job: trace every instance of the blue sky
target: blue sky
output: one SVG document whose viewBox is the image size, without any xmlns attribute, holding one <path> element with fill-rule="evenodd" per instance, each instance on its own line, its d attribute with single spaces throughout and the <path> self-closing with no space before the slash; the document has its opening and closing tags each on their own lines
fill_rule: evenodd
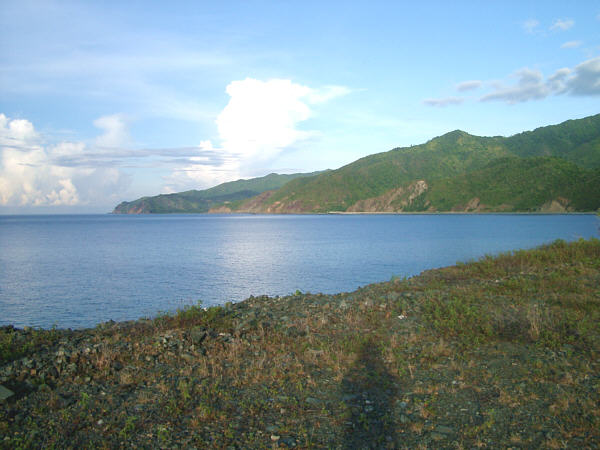
<svg viewBox="0 0 600 450">
<path fill-rule="evenodd" d="M 147 195 L 210 187 L 224 181 L 265 175 L 271 172 L 287 173 L 336 168 L 366 155 L 423 142 L 458 128 L 477 135 L 506 135 L 600 113 L 600 1 L 481 2 L 294 2 L 290 1 L 152 2 L 37 2 L 4 0 L 0 5 L 0 213 L 107 212 L 119 202 Z"/>
</svg>

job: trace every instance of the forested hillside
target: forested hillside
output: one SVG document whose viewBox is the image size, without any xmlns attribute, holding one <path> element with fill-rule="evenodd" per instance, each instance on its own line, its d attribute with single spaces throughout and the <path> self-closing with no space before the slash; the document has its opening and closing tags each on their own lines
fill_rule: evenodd
<svg viewBox="0 0 600 450">
<path fill-rule="evenodd" d="M 395 149 L 363 158 L 341 168 L 312 177 L 294 180 L 269 195 L 263 195 L 259 204 L 253 199 L 235 205 L 237 211 L 277 213 L 349 211 L 357 212 L 444 211 L 588 211 L 600 208 L 599 176 L 600 160 L 600 115 L 541 128 L 509 137 L 479 137 L 457 130 L 435 138 L 422 145 Z"/>
</svg>

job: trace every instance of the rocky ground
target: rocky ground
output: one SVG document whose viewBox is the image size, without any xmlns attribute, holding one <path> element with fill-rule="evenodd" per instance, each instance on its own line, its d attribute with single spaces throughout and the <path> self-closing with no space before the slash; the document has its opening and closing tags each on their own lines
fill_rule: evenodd
<svg viewBox="0 0 600 450">
<path fill-rule="evenodd" d="M 524 251 L 423 273 L 417 277 L 366 286 L 354 292 L 335 295 L 300 293 L 285 297 L 252 297 L 241 303 L 205 309 L 197 306 L 150 320 L 102 324 L 95 328 L 77 331 L 0 328 L 0 447 L 7 448 L 312 448 L 599 448 L 600 440 L 600 240 L 558 243 L 531 251 Z"/>
</svg>

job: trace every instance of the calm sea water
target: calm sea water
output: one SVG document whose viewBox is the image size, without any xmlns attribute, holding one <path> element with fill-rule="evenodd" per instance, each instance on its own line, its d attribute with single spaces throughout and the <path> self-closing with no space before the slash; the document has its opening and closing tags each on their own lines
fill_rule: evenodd
<svg viewBox="0 0 600 450">
<path fill-rule="evenodd" d="M 393 276 L 412 276 L 424 270 L 514 249 L 532 247 L 560 238 L 568 240 L 598 236 L 599 219 L 592 215 L 330 215 L 271 216 L 253 215 L 153 215 L 143 216 L 96 215 L 67 215 L 63 216 L 0 216 L 0 324 L 48 327 L 87 327 L 111 319 L 116 321 L 148 317 L 202 300 L 204 305 L 222 304 L 228 301 L 240 301 L 251 295 L 286 295 L 295 291 L 332 293 L 352 290 L 369 283 L 388 280 Z"/>
</svg>

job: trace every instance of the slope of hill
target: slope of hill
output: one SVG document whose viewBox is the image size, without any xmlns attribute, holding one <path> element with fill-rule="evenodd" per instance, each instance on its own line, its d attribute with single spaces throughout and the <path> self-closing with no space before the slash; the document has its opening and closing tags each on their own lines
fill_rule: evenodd
<svg viewBox="0 0 600 450">
<path fill-rule="evenodd" d="M 524 157 L 533 156 L 554 156 L 562 158 L 584 167 L 591 168 L 600 167 L 600 114 L 576 120 L 569 120 L 558 125 L 539 128 L 533 131 L 523 132 L 506 139 L 506 146 L 513 154 Z"/>
<path fill-rule="evenodd" d="M 245 180 L 240 180 L 224 183 L 206 190 L 192 190 L 179 193 L 165 194 L 149 197 L 145 197 L 129 202 L 123 202 L 116 207 L 112 213 L 117 214 L 171 213 L 207 213 L 211 207 L 249 198 L 268 190 L 278 189 L 289 181 L 299 177 L 311 177 L 321 172 L 303 173 L 282 175 L 273 173 L 263 177 Z"/>
<path fill-rule="evenodd" d="M 528 211 L 563 210 L 584 211 L 595 210 L 600 207 L 600 195 L 598 191 L 598 169 L 600 165 L 600 114 L 543 128 L 509 137 L 479 137 L 457 130 L 431 140 L 424 144 L 367 156 L 339 169 L 308 178 L 292 180 L 277 191 L 231 205 L 234 211 L 244 212 L 287 213 L 344 211 L 376 212 L 381 211 Z"/>
</svg>

